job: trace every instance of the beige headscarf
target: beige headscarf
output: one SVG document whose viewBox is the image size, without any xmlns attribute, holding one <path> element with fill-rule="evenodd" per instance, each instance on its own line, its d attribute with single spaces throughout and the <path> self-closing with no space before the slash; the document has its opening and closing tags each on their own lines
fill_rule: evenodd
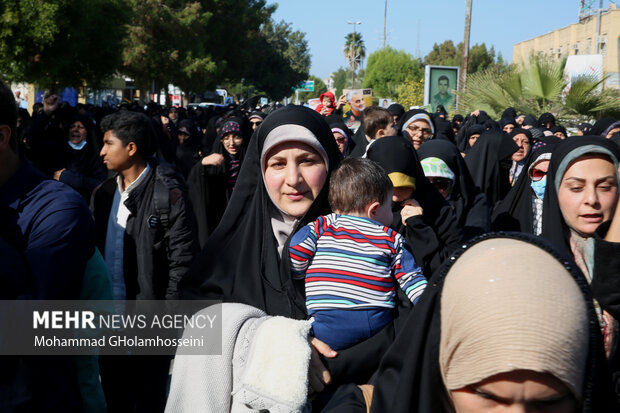
<svg viewBox="0 0 620 413">
<path fill-rule="evenodd" d="M 551 374 L 563 382 L 580 401 L 582 395 L 589 334 L 587 309 L 584 297 L 574 279 L 558 260 L 542 249 L 520 240 L 496 238 L 483 241 L 473 246 L 458 259 L 446 277 L 441 299 L 441 332 L 439 361 L 443 380 L 448 390 L 456 390 L 479 382 L 494 375 L 515 370 L 529 370 Z"/>
</svg>

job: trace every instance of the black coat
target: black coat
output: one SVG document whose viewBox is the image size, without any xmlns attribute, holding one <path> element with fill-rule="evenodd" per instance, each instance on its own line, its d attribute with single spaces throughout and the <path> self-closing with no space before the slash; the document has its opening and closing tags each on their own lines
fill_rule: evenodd
<svg viewBox="0 0 620 413">
<path fill-rule="evenodd" d="M 185 186 L 182 178 L 168 165 L 160 164 L 154 159 L 149 161 L 150 169 L 142 182 L 131 191 L 125 204 L 131 213 L 126 225 L 124 244 L 124 271 L 127 299 L 174 299 L 178 297 L 177 284 L 189 268 L 197 251 L 197 244 L 194 229 L 194 219 L 190 204 L 187 200 Z M 114 195 L 118 188 L 116 176 L 104 182 L 94 193 L 92 209 L 95 220 L 97 246 L 104 256 L 108 222 Z M 161 217 L 155 210 L 154 198 L 156 180 L 162 182 L 169 192 L 169 223 L 167 231 Z M 160 223 L 151 227 L 148 219 L 159 216 Z"/>
</svg>

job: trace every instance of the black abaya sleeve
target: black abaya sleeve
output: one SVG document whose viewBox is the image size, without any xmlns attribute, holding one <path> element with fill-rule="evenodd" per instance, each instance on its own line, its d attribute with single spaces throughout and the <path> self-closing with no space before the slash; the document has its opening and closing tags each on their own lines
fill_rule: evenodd
<svg viewBox="0 0 620 413">
<path fill-rule="evenodd" d="M 427 278 L 438 268 L 451 253 L 461 245 L 464 239 L 463 229 L 458 223 L 455 217 L 452 209 L 447 203 L 436 212 L 424 210 L 424 215 L 420 216 L 414 216 L 407 219 L 407 225 L 399 227 L 399 232 L 405 236 L 405 240 L 418 264 Z"/>
<path fill-rule="evenodd" d="M 599 225 L 594 237 L 594 263 L 593 278 L 590 286 L 594 297 L 605 310 L 617 320 L 620 320 L 620 243 L 609 242 L 603 239 L 610 227 L 611 221 Z"/>
</svg>

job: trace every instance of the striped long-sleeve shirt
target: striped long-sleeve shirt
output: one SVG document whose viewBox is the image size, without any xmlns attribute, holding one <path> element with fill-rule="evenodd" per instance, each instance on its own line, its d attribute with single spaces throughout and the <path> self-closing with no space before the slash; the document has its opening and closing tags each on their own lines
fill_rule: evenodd
<svg viewBox="0 0 620 413">
<path fill-rule="evenodd" d="M 297 279 L 305 278 L 306 304 L 308 312 L 315 310 L 369 308 L 378 307 L 391 308 L 395 306 L 395 279 L 414 305 L 426 287 L 427 282 L 411 253 L 403 247 L 404 241 L 401 235 L 392 229 L 367 218 L 335 214 L 320 217 L 297 232 L 291 240 L 289 252 L 293 277 Z"/>
</svg>

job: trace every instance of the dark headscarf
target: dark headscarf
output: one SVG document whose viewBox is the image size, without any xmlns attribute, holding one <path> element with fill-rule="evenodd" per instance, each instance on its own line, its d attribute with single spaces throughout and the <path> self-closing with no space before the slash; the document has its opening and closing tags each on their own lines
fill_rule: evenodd
<svg viewBox="0 0 620 413">
<path fill-rule="evenodd" d="M 448 200 L 454 209 L 458 222 L 463 228 L 466 240 L 487 232 L 490 230 L 490 215 L 488 203 L 486 197 L 474 183 L 470 173 L 458 149 L 452 144 L 446 141 L 438 140 L 433 140 L 425 143 L 420 147 L 417 153 L 421 161 L 427 158 L 433 157 L 441 159 L 450 169 L 454 173 L 455 178 L 450 196 Z"/>
<path fill-rule="evenodd" d="M 423 296 L 403 327 L 403 331 L 383 358 L 380 366 L 373 380 L 374 388 L 370 412 L 375 413 L 389 412 L 394 413 L 449 413 L 454 410 L 450 407 L 449 395 L 442 378 L 439 360 L 441 333 L 441 299 L 444 286 L 452 268 L 470 248 L 480 243 L 498 238 L 507 238 L 521 241 L 537 246 L 557 260 L 566 270 L 568 276 L 572 277 L 583 295 L 587 310 L 588 326 L 588 348 L 587 361 L 583 367 L 584 380 L 581 405 L 579 411 L 583 413 L 593 413 L 607 411 L 617 411 L 618 406 L 613 389 L 611 376 L 607 366 L 601 335 L 590 291 L 586 280 L 574 262 L 538 238 L 530 235 L 517 233 L 505 233 L 501 234 L 489 234 L 476 239 L 456 252 L 431 279 Z M 340 388 L 324 412 L 329 413 L 335 412 L 361 413 L 366 411 L 364 397 L 357 386 L 351 385 Z"/>
<path fill-rule="evenodd" d="M 589 134 L 592 135 L 602 136 L 604 137 L 606 136 L 606 132 L 612 124 L 616 123 L 617 121 L 615 119 L 611 118 L 603 118 L 599 120 L 593 125 Z"/>
<path fill-rule="evenodd" d="M 394 220 L 391 226 L 405 236 L 406 243 L 410 246 L 417 263 L 423 270 L 425 274 L 431 274 L 451 252 L 455 248 L 462 242 L 463 236 L 462 228 L 458 223 L 456 215 L 451 206 L 426 178 L 412 143 L 400 136 L 379 138 L 368 148 L 367 157 L 381 165 L 394 182 L 393 174 L 398 178 L 405 179 L 410 178 L 415 186 L 412 196 L 421 206 L 424 212 L 422 216 L 410 217 L 407 221 L 407 226 L 403 225 L 400 212 L 404 206 L 398 204 L 393 205 Z"/>
<path fill-rule="evenodd" d="M 546 112 L 541 115 L 538 120 L 538 126 L 543 127 L 545 127 L 545 124 L 550 122 L 554 124 L 554 126 L 556 121 L 554 115 L 548 112 Z"/>
<path fill-rule="evenodd" d="M 493 229 L 499 231 L 518 231 L 533 234 L 534 232 L 533 226 L 534 222 L 532 201 L 532 197 L 535 196 L 531 188 L 531 179 L 527 171 L 531 165 L 537 161 L 544 154 L 551 154 L 554 150 L 556 145 L 545 145 L 533 152 L 523 169 L 522 175 L 508 193 L 505 198 L 498 203 L 493 211 Z"/>
<path fill-rule="evenodd" d="M 503 112 L 500 118 L 503 119 L 514 119 L 518 117 L 516 110 L 512 107 L 507 107 Z"/>
<path fill-rule="evenodd" d="M 551 131 L 554 135 L 557 131 L 558 132 L 564 133 L 563 134 L 566 139 L 569 136 L 565 127 L 558 125 L 557 125 L 552 128 L 551 127 Z"/>
<path fill-rule="evenodd" d="M 526 115 L 523 122 L 522 126 L 525 126 L 538 127 L 538 123 L 536 119 L 531 115 Z"/>
<path fill-rule="evenodd" d="M 98 144 L 99 140 L 95 126 L 89 118 L 81 115 L 75 115 L 66 119 L 68 128 L 67 139 L 69 141 L 70 126 L 79 121 L 83 124 L 87 131 L 86 142 L 85 146 L 81 149 L 77 150 L 71 147 L 68 142 L 64 143 L 64 159 L 60 169 L 65 168 L 66 170 L 61 177 L 61 181 L 71 186 L 77 191 L 89 202 L 94 188 L 103 182 L 107 176 L 107 170 L 99 154 L 100 148 Z"/>
<path fill-rule="evenodd" d="M 176 130 L 177 136 L 172 137 L 174 138 L 176 147 L 175 154 L 175 162 L 186 180 L 191 170 L 199 159 L 200 137 L 198 134 L 198 130 L 193 120 L 189 119 L 184 119 L 179 121 L 177 131 Z M 189 138 L 182 144 L 179 143 L 177 135 L 181 133 L 189 135 Z"/>
<path fill-rule="evenodd" d="M 401 117 L 404 115 L 405 111 L 404 107 L 400 104 L 396 103 L 392 103 L 387 109 L 389 113 L 393 116 L 395 115 Z"/>
<path fill-rule="evenodd" d="M 485 131 L 477 140 L 475 145 L 470 149 L 465 158 L 465 162 L 471 174 L 475 184 L 486 194 L 491 210 L 499 200 L 503 199 L 510 189 L 510 183 L 508 178 L 512 154 L 518 150 L 517 144 L 508 136 L 501 131 Z"/>
<path fill-rule="evenodd" d="M 554 244 L 557 248 L 561 249 L 572 256 L 570 245 L 570 230 L 564 219 L 559 205 L 558 194 L 555 183 L 558 178 L 561 182 L 561 176 L 558 177 L 558 172 L 564 174 L 567 168 L 565 160 L 569 155 L 573 158 L 576 150 L 580 150 L 579 156 L 589 153 L 613 154 L 617 161 L 620 157 L 620 151 L 615 144 L 599 136 L 576 136 L 565 140 L 557 145 L 552 157 L 547 175 L 547 183 L 545 191 L 543 206 L 543 229 L 542 236 Z"/>
<path fill-rule="evenodd" d="M 439 118 L 435 118 L 435 139 L 448 141 L 454 145 L 455 139 L 454 132 L 452 126 L 450 122 L 444 119 Z"/>
<path fill-rule="evenodd" d="M 592 125 L 589 123 L 585 122 L 580 124 L 576 127 L 581 131 L 583 135 L 590 135 L 591 133 Z"/>
<path fill-rule="evenodd" d="M 187 275 L 179 284 L 181 297 L 190 298 L 219 299 L 228 302 L 244 303 L 266 311 L 269 315 L 280 315 L 297 319 L 306 318 L 303 282 L 294 282 L 291 277 L 287 259 L 280 259 L 277 242 L 273 231 L 270 217 L 273 206 L 262 179 L 261 153 L 268 134 L 278 126 L 290 124 L 304 127 L 314 135 L 327 154 L 329 167 L 326 183 L 307 212 L 298 222 L 296 229 L 330 211 L 327 198 L 329 174 L 339 163 L 340 154 L 332 134 L 324 118 L 311 109 L 297 106 L 288 106 L 274 112 L 268 116 L 250 141 L 236 185 L 228 206 L 220 223 L 209 239 Z M 293 135 L 290 141 L 296 141 Z"/>
<path fill-rule="evenodd" d="M 204 166 L 201 162 L 197 162 L 190 171 L 187 179 L 190 197 L 197 224 L 198 239 L 201 247 L 205 245 L 208 237 L 216 228 L 223 216 L 231 196 L 243 162 L 249 138 L 247 132 L 248 128 L 243 128 L 243 121 L 238 118 L 231 118 L 224 121 L 220 130 L 219 137 L 213 144 L 212 152 L 224 156 L 224 162 L 220 165 L 212 165 Z M 233 157 L 227 152 L 221 140 L 226 130 L 234 132 L 243 138 L 243 142 L 237 154 Z"/>
</svg>

